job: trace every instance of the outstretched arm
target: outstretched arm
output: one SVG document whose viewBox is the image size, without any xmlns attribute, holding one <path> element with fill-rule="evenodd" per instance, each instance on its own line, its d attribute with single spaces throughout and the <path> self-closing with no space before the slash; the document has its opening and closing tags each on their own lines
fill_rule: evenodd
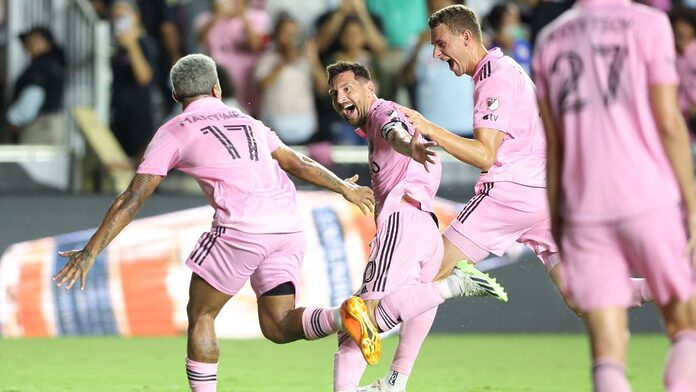
<svg viewBox="0 0 696 392">
<path fill-rule="evenodd" d="M 54 281 L 59 280 L 57 286 L 67 283 L 66 289 L 70 289 L 78 278 L 81 280 L 80 288 L 84 291 L 87 274 L 93 264 L 96 257 L 116 236 L 126 226 L 131 222 L 146 199 L 150 196 L 163 178 L 157 175 L 143 174 L 136 174 L 127 189 L 115 199 L 99 227 L 82 250 L 75 250 L 60 252 L 61 256 L 70 258 L 65 266 L 53 277 Z"/>
<path fill-rule="evenodd" d="M 414 128 L 435 142 L 451 155 L 463 162 L 478 168 L 483 171 L 488 171 L 496 159 L 498 149 L 503 139 L 504 133 L 498 130 L 487 128 L 476 128 L 474 131 L 474 139 L 466 138 L 452 133 L 440 127 L 424 118 L 419 112 L 402 106 L 401 108 Z"/>
<path fill-rule="evenodd" d="M 374 196 L 373 191 L 369 188 L 355 184 L 358 178 L 357 174 L 351 178 L 346 180 L 342 180 L 329 170 L 312 159 L 281 144 L 272 154 L 283 170 L 303 180 L 323 188 L 340 194 L 347 200 L 358 206 L 365 215 L 374 211 Z"/>
<path fill-rule="evenodd" d="M 389 124 L 384 132 L 384 137 L 392 146 L 394 150 L 405 156 L 410 157 L 416 161 L 424 165 L 425 170 L 429 171 L 427 163 L 435 164 L 433 157 L 437 154 L 429 148 L 438 145 L 432 141 L 426 141 L 420 142 L 420 133 L 417 129 L 412 137 L 400 122 L 393 124 Z"/>
</svg>

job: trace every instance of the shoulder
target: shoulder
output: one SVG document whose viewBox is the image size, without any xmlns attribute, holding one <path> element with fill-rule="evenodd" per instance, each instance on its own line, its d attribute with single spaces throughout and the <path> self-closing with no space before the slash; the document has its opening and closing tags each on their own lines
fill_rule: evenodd
<svg viewBox="0 0 696 392">
<path fill-rule="evenodd" d="M 554 34 L 554 32 L 560 29 L 569 22 L 574 20 L 580 16 L 580 11 L 576 8 L 572 8 L 562 13 L 559 17 L 558 17 L 547 25 L 541 29 L 536 39 L 535 46 L 540 49 L 544 43 Z"/>
<path fill-rule="evenodd" d="M 474 79 L 475 83 L 475 90 L 488 89 L 508 88 L 519 78 L 521 67 L 513 59 L 508 56 L 504 56 L 499 58 L 489 60 L 482 65 L 480 70 Z"/>
</svg>

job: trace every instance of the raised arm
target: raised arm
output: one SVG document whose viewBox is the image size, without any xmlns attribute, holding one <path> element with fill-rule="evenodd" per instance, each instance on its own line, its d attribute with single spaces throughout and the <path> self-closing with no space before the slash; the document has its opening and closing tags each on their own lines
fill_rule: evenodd
<svg viewBox="0 0 696 392">
<path fill-rule="evenodd" d="M 440 127 L 426 119 L 418 112 L 409 108 L 401 107 L 404 112 L 415 129 L 419 131 L 443 148 L 447 152 L 459 160 L 475 167 L 483 171 L 487 171 L 495 162 L 498 149 L 503 139 L 504 133 L 498 130 L 487 128 L 478 128 L 474 129 L 474 138 L 472 139 L 459 136 L 450 132 L 445 129 Z"/>
<path fill-rule="evenodd" d="M 683 203 L 687 213 L 689 229 L 689 248 L 694 264 L 696 265 L 696 192 L 693 179 L 694 171 L 687 129 L 678 108 L 677 93 L 677 86 L 673 84 L 659 84 L 650 86 L 650 93 L 651 105 L 663 147 L 676 177 L 682 195 Z"/>
<path fill-rule="evenodd" d="M 125 227 L 131 222 L 145 201 L 154 191 L 163 177 L 157 175 L 143 174 L 136 174 L 127 189 L 115 199 L 99 227 L 82 250 L 75 250 L 60 252 L 61 256 L 70 258 L 65 266 L 53 277 L 53 281 L 58 280 L 57 286 L 67 283 L 66 289 L 70 289 L 78 278 L 81 280 L 80 289 L 84 290 L 86 282 L 86 277 L 97 256 L 116 236 Z"/>
<path fill-rule="evenodd" d="M 342 180 L 329 170 L 312 159 L 281 144 L 271 155 L 279 164 L 282 169 L 288 173 L 303 180 L 323 188 L 340 194 L 347 200 L 359 207 L 365 215 L 374 211 L 374 196 L 373 191 L 369 188 L 355 184 L 358 178 L 358 174 L 347 180 Z"/>
</svg>

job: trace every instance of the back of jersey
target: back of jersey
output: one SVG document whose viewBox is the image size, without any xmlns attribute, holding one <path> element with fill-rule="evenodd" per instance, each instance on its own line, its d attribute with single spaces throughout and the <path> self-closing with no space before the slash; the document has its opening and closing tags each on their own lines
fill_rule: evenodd
<svg viewBox="0 0 696 392">
<path fill-rule="evenodd" d="M 282 144 L 275 133 L 253 118 L 224 105 L 218 98 L 203 98 L 190 103 L 183 113 L 172 119 L 159 129 L 148 147 L 138 173 L 165 175 L 172 169 L 177 169 L 192 176 L 197 180 L 209 203 L 216 210 L 213 225 L 230 227 L 249 233 L 283 233 L 301 231 L 302 226 L 296 202 L 296 192 L 293 184 L 270 154 Z"/>
<path fill-rule="evenodd" d="M 538 97 L 548 99 L 563 152 L 561 187 L 564 216 L 571 221 L 586 222 L 613 220 L 678 201 L 679 193 L 675 178 L 663 149 L 650 105 L 649 86 L 659 84 L 677 84 L 674 42 L 668 18 L 661 11 L 624 0 L 579 0 L 576 6 L 544 29 L 538 38 L 533 65 Z"/>
</svg>

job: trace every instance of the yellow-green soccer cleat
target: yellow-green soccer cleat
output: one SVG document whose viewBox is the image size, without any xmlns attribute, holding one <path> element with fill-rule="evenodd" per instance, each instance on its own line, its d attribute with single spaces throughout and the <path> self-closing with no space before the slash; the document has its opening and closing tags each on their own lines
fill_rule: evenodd
<svg viewBox="0 0 696 392">
<path fill-rule="evenodd" d="M 358 345 L 367 363 L 374 366 L 379 360 L 381 355 L 381 339 L 377 329 L 369 318 L 364 301 L 360 297 L 352 296 L 343 302 L 340 310 L 344 328 L 346 332 Z"/>
<path fill-rule="evenodd" d="M 503 302 L 508 302 L 508 296 L 503 287 L 497 283 L 496 279 L 492 278 L 487 274 L 478 270 L 471 264 L 464 260 L 458 263 L 453 270 L 453 274 L 459 278 L 459 283 L 463 292 L 462 296 L 491 296 Z"/>
</svg>

